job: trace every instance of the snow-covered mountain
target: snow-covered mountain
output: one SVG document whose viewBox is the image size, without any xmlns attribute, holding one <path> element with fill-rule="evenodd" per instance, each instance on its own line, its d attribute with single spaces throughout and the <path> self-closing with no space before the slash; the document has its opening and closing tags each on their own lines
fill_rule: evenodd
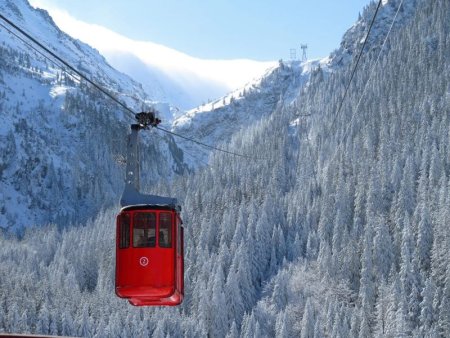
<svg viewBox="0 0 450 338">
<path fill-rule="evenodd" d="M 5 228 L 64 220 L 80 222 L 96 213 L 101 206 L 110 205 L 117 201 L 122 190 L 123 170 L 117 159 L 124 155 L 128 126 L 133 117 L 76 76 L 69 76 L 61 70 L 61 65 L 54 64 L 1 27 L 0 32 L 0 51 L 1 55 L 0 74 L 0 114 L 2 121 L 0 129 L 0 205 L 0 227 Z M 0 13 L 33 36 L 69 63 L 94 80 L 127 105 L 137 111 L 150 102 L 152 93 L 146 93 L 140 84 L 112 68 L 96 50 L 60 31 L 46 11 L 32 9 L 26 0 L 0 0 Z M 145 171 L 144 180 L 157 181 L 161 176 L 170 177 L 175 172 L 183 171 L 182 164 L 176 164 L 177 149 L 170 137 L 153 139 L 151 146 L 144 147 L 143 151 L 153 155 L 165 153 L 157 163 L 148 156 L 143 161 Z"/>
</svg>

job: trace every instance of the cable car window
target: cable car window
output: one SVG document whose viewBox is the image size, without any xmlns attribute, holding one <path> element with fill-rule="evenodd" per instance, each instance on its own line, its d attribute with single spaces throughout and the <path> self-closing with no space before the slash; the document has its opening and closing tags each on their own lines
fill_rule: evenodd
<svg viewBox="0 0 450 338">
<path fill-rule="evenodd" d="M 143 212 L 138 212 L 134 214 L 133 225 L 133 247 L 154 247 L 156 242 L 156 217 L 155 213 Z"/>
<path fill-rule="evenodd" d="M 172 214 L 170 213 L 160 213 L 159 222 L 159 246 L 162 247 L 171 247 L 172 245 Z"/>
<path fill-rule="evenodd" d="M 118 223 L 118 227 L 119 247 L 120 249 L 127 248 L 129 247 L 130 239 L 130 218 L 129 214 L 120 214 L 117 221 Z"/>
</svg>

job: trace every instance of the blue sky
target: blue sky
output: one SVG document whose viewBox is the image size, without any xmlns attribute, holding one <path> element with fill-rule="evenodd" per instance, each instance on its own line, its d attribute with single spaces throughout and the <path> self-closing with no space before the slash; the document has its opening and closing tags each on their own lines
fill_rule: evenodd
<svg viewBox="0 0 450 338">
<path fill-rule="evenodd" d="M 338 47 L 343 34 L 356 21 L 358 14 L 371 0 L 283 0 L 279 1 L 269 0 L 111 0 L 107 2 L 98 0 L 36 0 L 31 3 L 39 3 L 39 7 L 64 9 L 77 19 L 86 22 L 100 25 L 135 40 L 149 41 L 169 47 L 198 58 L 209 59 L 236 59 L 244 58 L 263 61 L 289 59 L 291 48 L 297 48 L 297 57 L 301 56 L 300 44 L 308 43 L 308 58 L 324 57 Z"/>
</svg>

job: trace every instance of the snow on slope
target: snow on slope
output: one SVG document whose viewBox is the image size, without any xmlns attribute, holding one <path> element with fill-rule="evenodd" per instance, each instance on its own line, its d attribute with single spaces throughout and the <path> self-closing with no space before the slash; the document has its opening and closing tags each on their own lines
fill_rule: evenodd
<svg viewBox="0 0 450 338">
<path fill-rule="evenodd" d="M 248 127 L 271 114 L 276 108 L 278 104 L 290 104 L 294 102 L 299 92 L 308 82 L 311 72 L 319 66 L 326 68 L 327 59 L 313 60 L 303 63 L 297 61 L 291 62 L 283 62 L 267 71 L 262 77 L 258 78 L 239 89 L 234 91 L 218 99 L 191 110 L 174 121 L 172 129 L 175 132 L 213 146 L 225 147 L 225 145 L 238 130 Z M 185 153 L 184 161 L 192 168 L 206 164 L 211 149 L 204 148 L 198 145 L 181 140 L 177 140 L 180 147 Z"/>
</svg>

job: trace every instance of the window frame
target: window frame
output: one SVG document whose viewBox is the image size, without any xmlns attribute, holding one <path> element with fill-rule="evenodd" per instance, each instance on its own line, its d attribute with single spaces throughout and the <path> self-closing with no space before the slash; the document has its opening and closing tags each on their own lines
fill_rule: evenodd
<svg viewBox="0 0 450 338">
<path fill-rule="evenodd" d="M 126 249 L 130 247 L 130 237 L 131 218 L 129 213 L 123 213 L 118 216 L 117 221 L 117 225 L 118 247 L 120 249 Z M 124 218 L 128 218 L 128 222 L 127 227 L 124 227 Z"/>
<path fill-rule="evenodd" d="M 158 215 L 158 247 L 161 248 L 165 249 L 169 248 L 173 248 L 173 237 L 174 231 L 173 227 L 174 221 L 174 217 L 173 212 L 169 211 L 160 211 Z M 169 215 L 170 217 L 170 223 L 168 228 L 169 240 L 167 245 L 161 245 L 161 243 L 160 236 L 162 231 L 161 228 L 162 223 L 161 221 L 162 217 L 161 216 L 163 215 Z"/>
<path fill-rule="evenodd" d="M 136 211 L 138 212 L 134 212 L 133 216 L 132 233 L 132 244 L 133 248 L 143 249 L 144 248 L 154 248 L 156 247 L 157 235 L 157 217 L 156 212 L 152 211 Z M 145 230 L 149 231 L 154 230 L 154 236 L 151 236 L 155 239 L 153 243 L 150 242 L 150 238 L 152 238 L 148 236 L 144 238 L 146 242 L 145 243 L 140 245 L 136 243 L 136 240 L 135 235 L 139 232 L 135 231 L 136 229 L 140 230 L 144 230 L 144 237 L 145 235 Z M 140 227 L 136 228 L 136 222 L 137 224 L 136 219 L 141 215 L 153 215 L 154 219 L 153 220 L 153 224 L 151 224 L 147 227 Z"/>
<path fill-rule="evenodd" d="M 176 239 L 177 243 L 177 255 L 182 257 L 184 249 L 183 246 L 183 228 L 182 221 L 178 214 L 177 215 L 176 221 L 177 233 Z"/>
</svg>

